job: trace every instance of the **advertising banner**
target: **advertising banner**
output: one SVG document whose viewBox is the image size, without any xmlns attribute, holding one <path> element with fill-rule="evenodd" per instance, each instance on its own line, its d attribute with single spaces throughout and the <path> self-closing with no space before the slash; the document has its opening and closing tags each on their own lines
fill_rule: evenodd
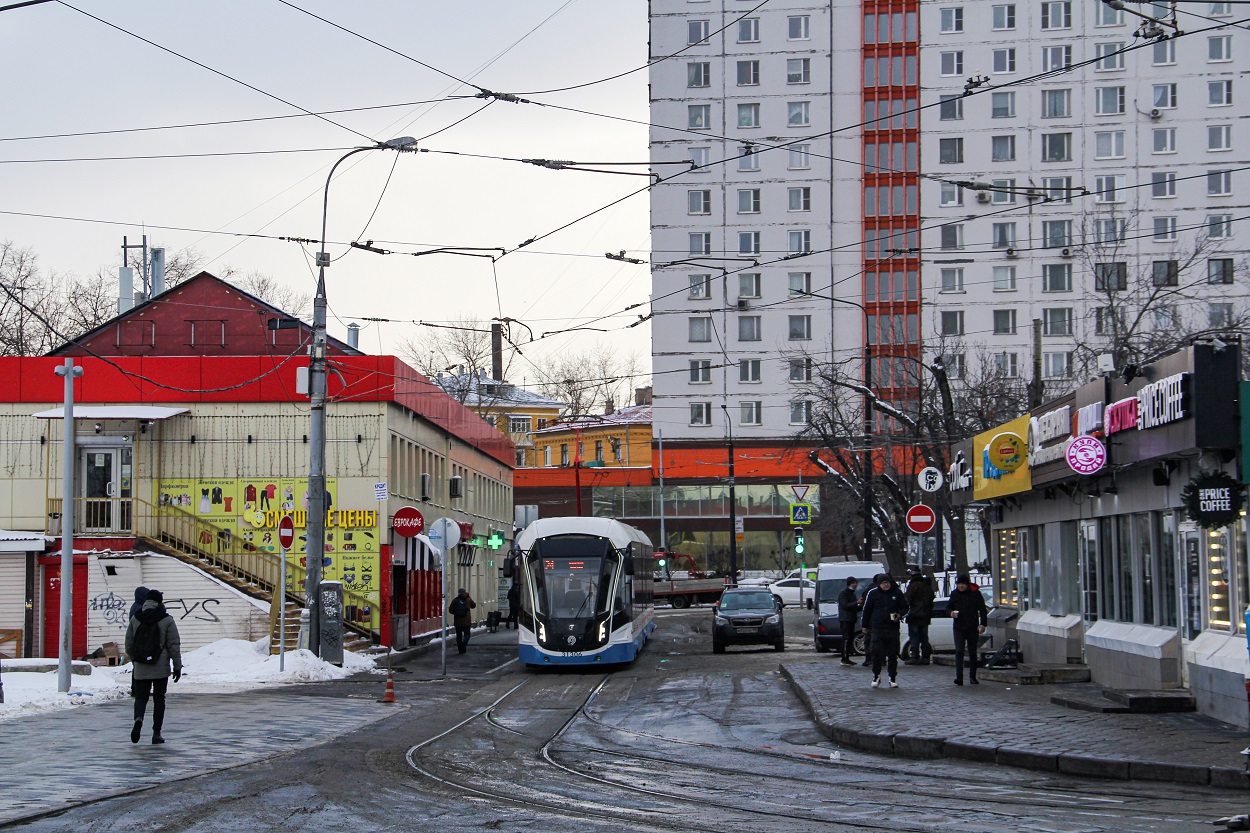
<svg viewBox="0 0 1250 833">
<path fill-rule="evenodd" d="M 980 500 L 1027 491 L 1031 488 L 1031 472 L 1023 442 L 1020 443 L 1018 467 L 1010 472 L 997 467 L 991 461 L 991 444 L 997 439 L 1001 444 L 1003 435 L 1010 435 L 1019 438 L 1027 437 L 1030 418 L 1028 414 L 983 433 L 976 435 L 973 439 L 973 459 L 971 463 L 973 471 L 973 499 Z"/>
</svg>

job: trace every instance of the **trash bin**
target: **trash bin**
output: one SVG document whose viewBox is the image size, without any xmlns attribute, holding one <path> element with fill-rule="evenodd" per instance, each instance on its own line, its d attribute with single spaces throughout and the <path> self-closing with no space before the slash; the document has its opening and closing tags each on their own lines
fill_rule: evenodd
<svg viewBox="0 0 1250 833">
<path fill-rule="evenodd" d="M 48 514 L 48 534 L 54 536 L 59 536 L 61 532 L 62 520 L 61 522 L 62 517 L 61 513 L 54 512 Z"/>
</svg>

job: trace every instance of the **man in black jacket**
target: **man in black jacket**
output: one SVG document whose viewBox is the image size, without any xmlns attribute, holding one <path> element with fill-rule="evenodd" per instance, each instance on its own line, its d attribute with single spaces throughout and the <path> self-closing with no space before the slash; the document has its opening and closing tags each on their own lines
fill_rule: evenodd
<svg viewBox="0 0 1250 833">
<path fill-rule="evenodd" d="M 905 595 L 909 608 L 906 620 L 908 627 L 908 656 L 904 658 L 905 663 L 929 665 L 932 652 L 929 634 L 935 595 L 932 585 L 924 573 L 916 572 L 911 575 Z"/>
<path fill-rule="evenodd" d="M 984 598 L 979 590 L 971 586 L 969 576 L 961 574 L 956 578 L 956 588 L 949 597 L 948 608 L 952 621 L 955 649 L 956 685 L 963 685 L 963 668 L 965 652 L 970 653 L 969 670 L 969 682 L 977 686 L 978 649 L 979 635 L 984 633 L 987 622 L 987 609 Z"/>
<path fill-rule="evenodd" d="M 859 616 L 859 609 L 861 601 L 857 594 L 857 587 L 858 583 L 856 577 L 847 577 L 846 586 L 840 593 L 837 600 L 839 621 L 841 636 L 841 664 L 847 666 L 853 666 L 854 662 L 850 659 L 854 649 L 853 645 Z"/>
<path fill-rule="evenodd" d="M 872 688 L 878 688 L 880 684 L 880 673 L 884 663 L 890 679 L 889 688 L 898 688 L 897 678 L 898 656 L 900 648 L 900 623 L 906 617 L 909 608 L 903 593 L 888 574 L 879 574 L 874 580 L 877 586 L 870 590 L 864 599 L 862 619 L 864 629 L 869 634 L 873 673 Z"/>
</svg>

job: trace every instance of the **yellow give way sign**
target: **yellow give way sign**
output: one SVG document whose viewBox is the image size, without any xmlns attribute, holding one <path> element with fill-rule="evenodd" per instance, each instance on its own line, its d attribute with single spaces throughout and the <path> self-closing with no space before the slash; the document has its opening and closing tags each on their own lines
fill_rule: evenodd
<svg viewBox="0 0 1250 833">
<path fill-rule="evenodd" d="M 790 524 L 810 524 L 812 519 L 812 505 L 808 503 L 789 503 Z"/>
</svg>

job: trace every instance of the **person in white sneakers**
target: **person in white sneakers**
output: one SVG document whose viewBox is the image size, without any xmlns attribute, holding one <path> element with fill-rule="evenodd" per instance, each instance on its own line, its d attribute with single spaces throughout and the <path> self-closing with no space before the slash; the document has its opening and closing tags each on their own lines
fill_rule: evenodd
<svg viewBox="0 0 1250 833">
<path fill-rule="evenodd" d="M 862 617 L 863 628 L 869 637 L 869 647 L 872 660 L 873 679 L 871 684 L 874 689 L 880 686 L 880 676 L 883 666 L 889 675 L 889 688 L 898 688 L 897 675 L 900 646 L 900 625 L 908 612 L 909 606 L 903 593 L 888 574 L 879 574 L 874 579 L 875 586 L 864 598 Z"/>
</svg>

